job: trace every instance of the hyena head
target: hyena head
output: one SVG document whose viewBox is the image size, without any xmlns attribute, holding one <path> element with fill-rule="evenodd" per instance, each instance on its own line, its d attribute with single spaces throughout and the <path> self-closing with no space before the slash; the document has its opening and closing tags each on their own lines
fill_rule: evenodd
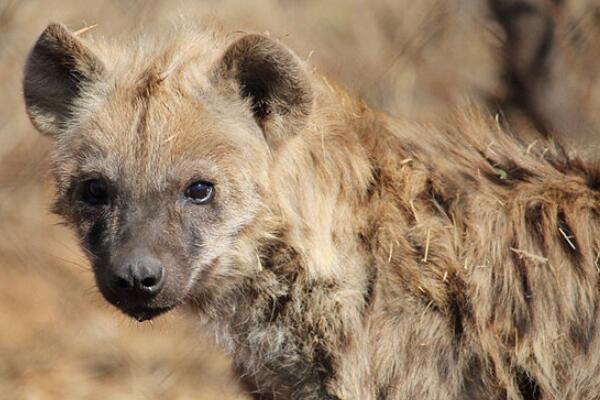
<svg viewBox="0 0 600 400">
<path fill-rule="evenodd" d="M 75 229 L 92 263 L 98 287 L 107 300 L 129 315 L 140 320 L 149 319 L 185 301 L 220 276 L 240 274 L 232 258 L 243 237 L 268 209 L 268 169 L 274 152 L 288 136 L 298 131 L 306 122 L 312 106 L 312 91 L 302 63 L 288 50 L 270 38 L 250 33 L 228 41 L 209 34 L 179 34 L 162 42 L 138 42 L 127 50 L 87 44 L 61 25 L 51 24 L 42 34 L 29 55 L 24 74 L 24 93 L 27 111 L 35 127 L 55 140 L 54 174 L 57 188 L 56 211 Z"/>
</svg>

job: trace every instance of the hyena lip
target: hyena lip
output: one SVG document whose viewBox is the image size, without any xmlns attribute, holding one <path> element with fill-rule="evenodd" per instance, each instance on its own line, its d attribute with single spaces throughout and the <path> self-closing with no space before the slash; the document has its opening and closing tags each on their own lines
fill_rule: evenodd
<svg viewBox="0 0 600 400">
<path fill-rule="evenodd" d="M 160 315 L 169 311 L 173 307 L 133 307 L 135 308 L 121 309 L 124 313 L 140 322 L 148 321 Z"/>
</svg>

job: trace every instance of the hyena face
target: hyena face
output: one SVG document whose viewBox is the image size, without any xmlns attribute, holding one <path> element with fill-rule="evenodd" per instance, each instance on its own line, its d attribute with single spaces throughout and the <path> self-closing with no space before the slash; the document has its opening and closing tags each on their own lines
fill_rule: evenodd
<svg viewBox="0 0 600 400">
<path fill-rule="evenodd" d="M 289 51 L 270 39 L 256 35 L 246 35 L 227 47 L 196 37 L 184 47 L 174 44 L 146 55 L 121 53 L 114 57 L 99 57 L 61 25 L 50 25 L 41 36 L 31 53 L 25 71 L 24 88 L 27 110 L 35 127 L 56 139 L 54 170 L 58 195 L 55 209 L 75 228 L 92 263 L 99 289 L 107 300 L 128 314 L 141 320 L 150 318 L 175 306 L 206 286 L 214 276 L 240 273 L 229 256 L 244 231 L 268 206 L 267 192 L 270 149 L 302 126 L 311 106 L 311 92 L 300 63 Z"/>
<path fill-rule="evenodd" d="M 252 135 L 239 134 L 235 141 L 230 134 L 240 127 L 220 123 L 194 98 L 171 93 L 166 82 L 164 92 L 157 98 L 132 98 L 129 90 L 108 94 L 105 104 L 100 105 L 78 129 L 79 138 L 68 141 L 58 150 L 57 159 L 60 164 L 57 176 L 60 186 L 56 209 L 76 228 L 91 259 L 99 288 L 108 301 L 137 318 L 147 318 L 183 300 L 196 281 L 202 283 L 220 257 L 234 244 L 237 233 L 253 220 L 260 209 L 259 186 L 264 184 L 259 172 L 249 174 L 266 151 Z M 115 109 L 114 104 L 122 104 L 121 109 Z"/>
</svg>

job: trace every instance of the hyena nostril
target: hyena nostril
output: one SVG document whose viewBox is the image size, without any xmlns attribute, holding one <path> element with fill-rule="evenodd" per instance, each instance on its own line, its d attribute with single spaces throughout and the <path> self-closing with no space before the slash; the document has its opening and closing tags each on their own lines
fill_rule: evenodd
<svg viewBox="0 0 600 400">
<path fill-rule="evenodd" d="M 126 292 L 130 291 L 134 288 L 135 282 L 134 277 L 132 273 L 132 269 L 130 265 L 123 267 L 119 267 L 113 268 L 108 272 L 109 276 L 109 283 L 112 289 L 116 292 Z"/>
<path fill-rule="evenodd" d="M 121 289 L 126 289 L 130 287 L 131 285 L 129 281 L 127 279 L 123 278 L 116 278 L 115 281 L 115 286 Z"/>
<path fill-rule="evenodd" d="M 150 288 L 154 286 L 158 283 L 159 279 L 156 277 L 146 277 L 148 278 L 144 278 L 141 282 L 141 284 L 143 287 Z"/>
<path fill-rule="evenodd" d="M 161 290 L 164 283 L 164 268 L 158 259 L 147 256 L 139 258 L 134 264 L 131 272 L 135 286 L 134 290 L 142 295 L 156 295 Z"/>
</svg>

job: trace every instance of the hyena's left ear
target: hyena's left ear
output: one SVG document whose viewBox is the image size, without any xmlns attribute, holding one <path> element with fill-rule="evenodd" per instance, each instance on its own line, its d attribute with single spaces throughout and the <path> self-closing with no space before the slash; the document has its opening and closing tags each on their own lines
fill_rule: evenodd
<svg viewBox="0 0 600 400">
<path fill-rule="evenodd" d="M 236 95 L 248 100 L 254 117 L 269 142 L 273 142 L 299 132 L 305 125 L 313 105 L 313 95 L 310 81 L 302 63 L 289 49 L 270 38 L 256 34 L 247 34 L 229 46 L 218 65 L 215 76 L 220 82 L 227 82 L 226 87 L 232 88 Z"/>
<path fill-rule="evenodd" d="M 30 53 L 25 66 L 23 83 L 24 95 L 27 112 L 33 124 L 41 133 L 56 136 L 63 131 L 73 115 L 74 108 L 84 89 L 94 82 L 100 79 L 104 71 L 104 65 L 75 35 L 62 25 L 58 24 L 50 24 L 40 36 Z"/>
</svg>

